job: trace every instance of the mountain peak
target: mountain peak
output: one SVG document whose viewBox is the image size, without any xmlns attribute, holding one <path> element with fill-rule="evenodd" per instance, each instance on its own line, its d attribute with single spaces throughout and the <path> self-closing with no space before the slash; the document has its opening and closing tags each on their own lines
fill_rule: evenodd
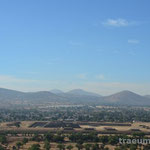
<svg viewBox="0 0 150 150">
<path fill-rule="evenodd" d="M 55 94 L 60 94 L 64 93 L 64 92 L 58 89 L 53 89 L 49 92 L 51 92 Z"/>
<path fill-rule="evenodd" d="M 111 96 L 106 96 L 105 99 L 105 101 L 115 103 L 121 104 L 132 105 L 139 105 L 150 104 L 150 101 L 147 100 L 149 99 L 145 97 L 130 91 L 126 90 L 124 91 L 122 91 L 118 93 L 110 95 Z"/>
<path fill-rule="evenodd" d="M 95 96 L 100 97 L 100 95 L 96 93 L 86 91 L 82 89 L 74 89 L 68 92 L 67 93 L 75 95 L 89 96 Z"/>
<path fill-rule="evenodd" d="M 130 95 L 128 94 L 133 95 L 140 95 L 138 94 L 137 94 L 131 91 L 127 90 L 123 90 L 123 91 L 116 93 L 114 93 L 120 95 L 118 94 L 126 95 Z M 113 93 L 113 95 L 114 95 L 114 94 Z"/>
<path fill-rule="evenodd" d="M 82 89 L 72 89 L 74 90 L 70 90 L 69 92 L 86 92 Z"/>
<path fill-rule="evenodd" d="M 136 94 L 133 92 L 128 90 L 124 90 L 118 93 L 133 93 Z"/>
</svg>

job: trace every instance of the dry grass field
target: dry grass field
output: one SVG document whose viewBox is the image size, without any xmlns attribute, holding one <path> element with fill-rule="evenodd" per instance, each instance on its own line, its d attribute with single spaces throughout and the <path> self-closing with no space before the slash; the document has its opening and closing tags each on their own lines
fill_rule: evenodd
<svg viewBox="0 0 150 150">
<path fill-rule="evenodd" d="M 29 147 L 33 144 L 40 144 L 40 148 L 41 150 L 45 150 L 44 147 L 44 143 L 42 142 L 37 142 L 29 141 L 29 142 L 21 147 L 20 148 L 19 150 L 28 150 Z M 50 145 L 51 143 L 51 150 L 59 150 L 57 147 L 58 143 L 51 142 Z M 17 139 L 16 140 L 16 141 L 9 143 L 7 148 L 10 150 L 12 150 L 12 147 L 16 145 Z M 76 143 L 68 143 L 66 144 L 67 143 L 63 144 L 67 147 L 67 145 L 72 145 L 73 147 L 73 149 L 71 150 L 78 150 L 76 146 Z M 107 148 L 108 146 L 109 150 L 114 150 L 115 146 L 110 145 L 106 145 Z M 94 143 L 89 143 L 92 144 Z"/>
<path fill-rule="evenodd" d="M 134 129 L 137 129 L 143 132 L 150 132 L 150 123 L 144 122 L 135 122 L 130 125 L 132 126 L 124 126 L 112 125 L 114 126 L 106 125 L 99 125 L 95 126 L 89 125 L 80 125 L 79 124 L 80 128 L 74 128 L 74 131 L 82 131 L 86 129 L 91 128 L 95 130 L 96 131 L 106 131 L 106 128 L 111 128 L 116 130 L 117 131 L 126 131 Z M 29 127 L 35 122 L 33 121 L 22 121 L 24 122 L 20 122 L 20 127 L 12 126 L 8 126 L 13 122 L 10 122 L 0 123 L 0 131 L 11 130 L 11 131 L 13 130 L 20 131 L 22 130 L 27 131 L 25 130 L 30 131 L 35 131 L 33 130 L 38 131 L 36 130 L 41 131 L 57 131 L 55 132 L 59 131 L 63 131 L 64 129 L 62 127 L 60 128 L 42 127 Z"/>
<path fill-rule="evenodd" d="M 96 132 L 102 131 L 106 131 L 107 127 L 109 129 L 114 129 L 117 131 L 128 131 L 134 129 L 139 130 L 146 133 L 150 132 L 150 123 L 142 122 L 135 122 L 130 125 L 132 126 L 118 126 L 112 125 L 114 126 L 106 125 L 97 126 L 85 125 L 80 125 L 80 128 L 74 128 L 73 132 L 74 131 L 78 132 L 79 131 L 85 131 L 85 129 L 92 129 L 91 132 L 94 131 L 98 131 Z M 63 131 L 63 128 L 53 128 L 35 127 L 29 127 L 35 122 L 31 121 L 22 121 L 24 122 L 20 122 L 20 127 L 12 126 L 9 125 L 13 123 L 11 122 L 0 123 L 0 131 L 34 131 L 44 131 L 44 133 L 54 131 L 58 132 L 59 131 Z M 8 144 L 7 148 L 8 150 L 12 150 L 12 147 L 15 146 L 18 141 L 22 141 L 24 137 L 28 138 L 29 140 L 31 137 L 32 136 L 27 135 L 26 136 L 22 134 L 17 134 L 17 136 L 10 135 L 8 134 L 7 136 L 8 140 Z M 29 147 L 33 144 L 40 144 L 40 149 L 43 150 L 44 150 L 44 143 L 42 142 L 36 142 L 28 140 L 30 141 L 29 142 L 25 144 L 21 147 L 20 146 L 20 150 L 28 150 Z M 71 144 L 74 147 L 73 150 L 77 150 L 76 146 L 76 143 L 72 143 L 65 139 L 65 141 L 64 145 L 66 146 Z M 58 144 L 59 143 L 52 142 L 51 145 L 51 150 L 58 150 L 57 146 Z M 115 146 L 110 145 L 106 145 L 110 150 L 114 150 Z M 97 135 L 102 136 L 103 134 L 99 134 Z M 104 134 L 106 135 L 111 135 L 109 134 Z M 89 131 L 90 133 L 90 130 Z"/>
</svg>

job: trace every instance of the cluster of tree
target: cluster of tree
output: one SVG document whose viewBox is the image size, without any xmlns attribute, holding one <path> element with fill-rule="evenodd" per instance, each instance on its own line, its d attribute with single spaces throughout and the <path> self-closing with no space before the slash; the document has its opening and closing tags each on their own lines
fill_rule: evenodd
<svg viewBox="0 0 150 150">
<path fill-rule="evenodd" d="M 0 150 L 5 150 L 5 149 L 1 144 L 0 146 Z"/>
<path fill-rule="evenodd" d="M 78 116 L 78 120 L 81 121 L 97 121 L 114 122 L 133 122 L 133 120 L 136 121 L 146 122 L 150 122 L 150 110 L 146 110 L 143 108 L 124 108 L 120 107 L 118 108 L 111 108 L 100 110 L 99 109 L 96 111 L 90 111 L 90 113 L 87 113 L 86 116 L 85 116 L 81 114 Z"/>
<path fill-rule="evenodd" d="M 99 142 L 99 136 L 98 138 L 97 133 L 93 132 L 85 134 L 81 133 L 72 133 L 69 137 L 70 141 L 75 142 L 81 143 L 86 142 Z"/>
<path fill-rule="evenodd" d="M 6 135 L 0 135 L 0 143 L 3 144 L 7 144 L 7 140 Z"/>
<path fill-rule="evenodd" d="M 15 146 L 13 146 L 13 150 L 18 150 L 24 146 L 29 140 L 39 142 L 44 141 L 44 149 L 46 150 L 50 150 L 51 148 L 51 142 L 55 142 L 58 143 L 56 147 L 60 150 L 68 149 L 69 150 L 73 149 L 73 145 L 64 145 L 65 141 L 64 139 L 65 137 L 69 139 L 71 143 L 76 143 L 75 147 L 76 146 L 78 150 L 83 150 L 81 149 L 88 150 L 107 150 L 109 149 L 105 146 L 108 145 L 112 145 L 116 146 L 115 150 L 135 150 L 139 149 L 148 150 L 150 149 L 150 145 L 131 144 L 120 144 L 119 142 L 119 138 L 126 139 L 149 139 L 149 138 L 145 136 L 145 134 L 141 132 L 139 133 L 135 133 L 131 136 L 123 135 L 107 135 L 99 136 L 94 132 L 88 133 L 74 133 L 67 135 L 62 135 L 64 134 L 60 132 L 56 134 L 48 133 L 44 135 L 39 134 L 35 134 L 31 137 L 28 139 L 29 138 L 25 138 L 21 141 L 17 142 Z M 5 150 L 4 146 L 2 145 L 7 145 L 8 143 L 6 136 L 7 135 L 0 135 L 0 150 Z M 27 150 L 39 150 L 41 149 L 39 144 L 34 144 Z M 94 143 L 95 144 L 90 144 L 90 143 Z M 101 143 L 102 144 L 97 144 L 97 143 Z"/>
<path fill-rule="evenodd" d="M 95 107 L 84 106 L 79 108 L 78 107 L 62 108 L 52 108 L 47 110 L 31 109 L 27 110 L 29 109 L 1 109 L 0 112 L 0 120 L 1 122 L 8 121 L 24 121 L 28 120 L 28 121 L 32 120 L 43 121 L 51 121 L 63 119 L 64 120 L 69 119 L 81 121 L 94 121 L 123 122 L 131 122 L 134 120 L 138 121 L 149 122 L 150 120 L 150 110 L 149 108 L 145 109 L 141 107 L 142 108 L 126 107 L 106 107 L 100 109 Z"/>
<path fill-rule="evenodd" d="M 22 142 L 18 141 L 16 144 L 16 146 L 12 146 L 14 147 L 11 149 L 16 150 L 18 150 L 29 141 L 27 138 L 23 138 Z"/>
<path fill-rule="evenodd" d="M 0 150 L 5 150 L 5 148 L 2 145 L 7 144 L 7 139 L 5 135 L 0 135 Z M 1 144 L 3 144 L 1 145 Z"/>
<path fill-rule="evenodd" d="M 65 136 L 62 134 L 60 133 L 56 134 L 48 133 L 43 136 L 38 134 L 34 134 L 34 135 L 31 140 L 34 141 L 40 142 L 41 141 L 57 142 L 64 142 L 64 140 Z"/>
<path fill-rule="evenodd" d="M 27 150 L 40 150 L 40 145 L 38 144 L 34 144 Z"/>
<path fill-rule="evenodd" d="M 90 150 L 108 150 L 110 149 L 106 147 L 105 149 L 104 145 L 94 144 L 80 144 L 78 143 L 74 146 L 79 150 L 83 150 L 81 149 Z M 71 150 L 75 147 L 72 145 L 67 145 L 67 146 L 61 143 L 60 142 L 57 146 L 58 149 L 61 150 Z M 27 150 L 40 150 L 40 145 L 38 144 L 34 144 Z M 51 148 L 51 144 L 50 146 L 49 142 L 46 142 L 44 145 L 45 150 L 50 150 Z"/>
</svg>

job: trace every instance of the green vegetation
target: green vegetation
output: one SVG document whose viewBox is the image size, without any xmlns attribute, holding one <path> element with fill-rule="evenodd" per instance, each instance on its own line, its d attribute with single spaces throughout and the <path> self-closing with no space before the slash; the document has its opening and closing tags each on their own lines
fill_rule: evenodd
<svg viewBox="0 0 150 150">
<path fill-rule="evenodd" d="M 45 120 L 55 122 L 53 121 L 57 122 L 62 123 L 62 125 L 68 121 L 73 120 L 80 121 L 86 123 L 94 121 L 99 121 L 118 122 L 118 123 L 122 122 L 145 121 L 150 122 L 150 108 L 140 107 L 124 107 L 126 106 L 118 107 L 104 107 L 98 108 L 94 106 L 92 107 L 86 106 L 81 107 L 75 107 L 61 108 L 41 109 L 18 109 L 20 108 L 14 109 L 9 109 L 7 112 L 7 109 L 0 109 L 0 113 L 1 121 L 14 121 L 9 124 L 6 123 L 8 127 L 12 126 L 19 130 L 20 130 L 22 124 L 21 124 L 20 120 L 40 120 L 39 124 L 41 125 Z M 49 132 L 45 134 L 38 134 L 41 132 L 35 134 L 31 134 L 30 132 L 26 133 L 22 132 L 22 141 L 18 142 L 12 146 L 12 150 L 16 150 L 23 149 L 25 145 L 29 142 L 33 141 L 36 143 L 44 142 L 44 148 L 45 150 L 50 150 L 54 143 L 56 144 L 58 149 L 62 150 L 66 149 L 71 150 L 75 147 L 79 150 L 108 150 L 107 145 L 111 145 L 115 147 L 115 150 L 137 150 L 141 148 L 143 150 L 150 150 L 150 145 L 143 145 L 145 146 L 134 144 L 119 144 L 119 138 L 130 139 L 147 139 L 146 135 L 141 132 L 134 133 L 130 136 L 124 135 L 103 135 L 99 136 L 97 131 L 93 130 L 86 132 L 73 132 L 77 130 L 71 130 L 67 132 L 62 130 L 63 131 L 54 133 Z M 0 150 L 5 150 L 8 144 L 8 132 L 1 132 L 0 139 Z M 43 147 L 38 144 L 32 144 L 28 150 L 39 150 L 43 148 Z M 11 133 L 11 136 L 18 137 L 17 129 L 16 132 Z M 141 125 L 142 128 L 149 128 L 145 125 Z M 69 126 L 64 126 L 67 127 Z M 10 137 L 10 132 L 9 135 Z"/>
<path fill-rule="evenodd" d="M 40 150 L 40 145 L 38 144 L 34 144 L 27 150 Z"/>
<path fill-rule="evenodd" d="M 46 140 L 44 143 L 44 146 L 45 150 L 50 150 L 51 146 L 49 142 L 49 141 Z"/>
<path fill-rule="evenodd" d="M 57 148 L 59 148 L 59 150 L 65 150 L 65 145 L 63 144 L 59 144 L 58 143 Z"/>
<path fill-rule="evenodd" d="M 73 146 L 72 145 L 68 145 L 66 148 L 66 149 L 71 150 L 73 149 Z"/>
<path fill-rule="evenodd" d="M 148 106 L 147 108 L 143 107 L 128 107 L 124 106 L 114 107 L 106 107 L 98 108 L 94 106 L 93 107 L 87 106 L 84 106 L 80 107 L 70 107 L 66 108 L 66 107 L 59 108 L 55 108 L 33 109 L 19 108 L 19 107 L 12 109 L 0 109 L 0 122 L 11 121 L 29 121 L 33 120 L 42 121 L 49 121 L 64 120 L 64 121 L 69 119 L 79 121 L 96 121 L 115 122 L 131 122 L 135 121 L 150 122 L 150 109 Z M 18 123 L 14 125 L 19 128 L 20 124 Z"/>
<path fill-rule="evenodd" d="M 0 143 L 2 144 L 6 144 L 7 142 L 6 136 L 4 135 L 0 135 Z"/>
<path fill-rule="evenodd" d="M 16 145 L 17 149 L 19 150 L 20 148 L 23 144 L 21 142 L 17 142 Z"/>
<path fill-rule="evenodd" d="M 0 145 L 0 150 L 5 150 L 5 148 L 4 147 Z"/>
<path fill-rule="evenodd" d="M 23 144 L 26 144 L 28 141 L 27 137 L 26 139 L 25 137 L 22 141 Z"/>
<path fill-rule="evenodd" d="M 148 150 L 150 149 L 150 145 L 132 144 L 120 144 L 119 142 L 119 138 L 130 139 L 140 139 L 138 138 L 146 139 L 150 139 L 143 133 L 134 133 L 134 134 L 129 136 L 125 135 L 108 135 L 98 136 L 95 132 L 87 133 L 74 133 L 66 134 L 64 135 L 63 133 L 59 132 L 60 133 L 51 134 L 53 133 L 48 133 L 44 135 L 42 134 L 36 134 L 31 136 L 30 137 L 28 133 L 28 138 L 23 138 L 22 142 L 16 142 L 16 146 L 15 144 L 12 148 L 12 150 L 19 150 L 20 148 L 23 149 L 26 143 L 29 142 L 35 141 L 39 144 L 32 144 L 28 150 L 38 150 L 43 149 L 40 147 L 40 142 L 45 142 L 44 143 L 44 149 L 46 150 L 50 150 L 51 148 L 51 143 L 56 142 L 54 143 L 58 145 L 56 147 L 60 150 L 72 150 L 74 146 L 70 143 L 74 143 L 76 148 L 79 150 L 108 150 L 110 149 L 106 146 L 109 145 L 113 145 L 115 148 L 115 150 Z M 1 141 L 3 144 L 1 145 L 0 143 L 0 150 L 5 150 L 4 146 L 5 147 L 7 147 L 8 144 L 7 139 L 7 135 L 1 135 L 0 137 Z M 66 143 L 65 138 L 67 138 L 68 139 Z M 18 136 L 17 134 L 13 136 Z"/>
</svg>

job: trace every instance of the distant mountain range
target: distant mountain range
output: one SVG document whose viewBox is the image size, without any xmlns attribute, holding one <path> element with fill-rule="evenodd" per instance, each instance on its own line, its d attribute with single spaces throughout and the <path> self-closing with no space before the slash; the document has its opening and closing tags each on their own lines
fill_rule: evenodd
<svg viewBox="0 0 150 150">
<path fill-rule="evenodd" d="M 85 91 L 81 89 L 75 89 L 68 92 L 64 92 L 60 90 L 55 89 L 55 90 L 48 91 L 30 92 L 22 92 L 8 89 L 0 88 L 0 102 L 7 103 L 11 102 L 12 103 L 18 101 L 23 101 L 35 103 L 43 103 L 52 102 L 67 103 L 65 102 L 72 104 L 91 104 L 98 105 L 102 104 L 115 105 L 129 105 L 134 106 L 132 105 L 145 106 L 150 106 L 150 95 L 142 96 L 138 94 L 134 93 L 130 91 L 124 91 L 108 96 L 102 96 L 98 94 L 90 92 Z"/>
<path fill-rule="evenodd" d="M 150 98 L 150 95 L 145 95 L 145 97 Z"/>
</svg>

